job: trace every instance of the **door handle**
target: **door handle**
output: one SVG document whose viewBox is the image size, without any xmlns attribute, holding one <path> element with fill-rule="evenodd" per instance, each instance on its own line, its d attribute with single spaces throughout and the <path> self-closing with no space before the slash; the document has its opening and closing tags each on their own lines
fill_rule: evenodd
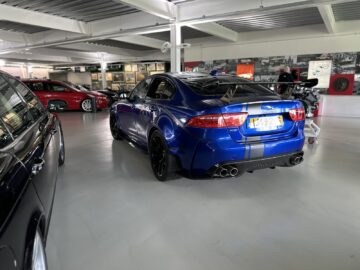
<svg viewBox="0 0 360 270">
<path fill-rule="evenodd" d="M 34 163 L 32 167 L 32 175 L 38 175 L 41 170 L 42 170 L 45 163 L 45 160 L 42 158 L 37 158 L 34 162 Z"/>
</svg>

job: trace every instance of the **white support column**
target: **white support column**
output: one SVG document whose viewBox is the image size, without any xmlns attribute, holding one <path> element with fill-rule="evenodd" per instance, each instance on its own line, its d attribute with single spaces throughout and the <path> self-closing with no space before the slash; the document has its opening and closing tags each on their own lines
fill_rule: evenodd
<svg viewBox="0 0 360 270">
<path fill-rule="evenodd" d="M 107 64 L 103 59 L 101 62 L 101 66 L 102 82 L 102 87 L 104 90 L 107 86 L 106 75 Z"/>
<path fill-rule="evenodd" d="M 30 80 L 32 77 L 32 67 L 29 63 L 26 67 L 27 75 Z"/>
<path fill-rule="evenodd" d="M 181 47 L 180 49 L 181 41 L 181 25 L 175 23 L 171 25 L 170 33 L 171 53 L 171 72 L 180 72 L 181 70 Z"/>
</svg>

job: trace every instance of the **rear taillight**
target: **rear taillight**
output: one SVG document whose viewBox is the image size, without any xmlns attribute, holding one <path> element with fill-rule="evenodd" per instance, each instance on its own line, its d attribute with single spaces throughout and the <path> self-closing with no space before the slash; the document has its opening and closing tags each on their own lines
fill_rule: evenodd
<svg viewBox="0 0 360 270">
<path fill-rule="evenodd" d="M 246 120 L 248 114 L 246 113 L 229 113 L 225 114 L 213 114 L 197 116 L 189 120 L 190 121 L 186 124 L 191 127 L 208 128 L 223 128 L 228 127 L 226 128 L 238 127 L 242 125 Z"/>
<path fill-rule="evenodd" d="M 295 121 L 301 121 L 305 120 L 305 112 L 304 108 L 296 108 L 298 109 L 293 109 L 289 110 L 289 114 L 292 120 Z"/>
</svg>

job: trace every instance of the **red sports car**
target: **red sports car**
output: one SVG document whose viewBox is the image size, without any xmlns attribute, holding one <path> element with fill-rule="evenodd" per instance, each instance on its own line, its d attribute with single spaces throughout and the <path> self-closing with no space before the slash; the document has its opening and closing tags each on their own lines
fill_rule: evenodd
<svg viewBox="0 0 360 270">
<path fill-rule="evenodd" d="M 93 105 L 92 99 L 95 98 L 96 102 L 96 108 L 100 110 L 108 107 L 109 101 L 106 95 L 92 91 L 93 92 L 79 90 L 66 83 L 60 81 L 41 79 L 43 80 L 35 79 L 22 80 L 38 97 L 44 106 L 52 110 L 82 110 L 86 112 L 89 112 L 93 110 Z"/>
</svg>

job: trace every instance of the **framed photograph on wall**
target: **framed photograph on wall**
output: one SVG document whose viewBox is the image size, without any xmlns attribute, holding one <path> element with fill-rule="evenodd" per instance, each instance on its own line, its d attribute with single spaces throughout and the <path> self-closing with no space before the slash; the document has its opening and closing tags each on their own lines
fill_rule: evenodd
<svg viewBox="0 0 360 270">
<path fill-rule="evenodd" d="M 125 72 L 131 72 L 132 70 L 132 65 L 130 64 L 125 64 Z"/>
<path fill-rule="evenodd" d="M 132 64 L 132 70 L 133 72 L 137 72 L 138 70 L 138 65 L 136 64 Z"/>
<path fill-rule="evenodd" d="M 98 74 L 96 73 L 91 73 L 91 80 L 93 81 L 97 81 L 98 79 Z"/>
<path fill-rule="evenodd" d="M 123 72 L 115 72 L 117 73 L 113 73 L 113 81 L 116 82 L 125 82 L 125 77 Z"/>
<path fill-rule="evenodd" d="M 98 75 L 98 81 L 102 81 L 102 73 L 101 73 L 96 74 Z"/>
<path fill-rule="evenodd" d="M 147 78 L 148 77 L 148 73 L 146 72 L 136 72 L 136 82 L 138 82 L 142 81 L 142 80 Z"/>
<path fill-rule="evenodd" d="M 125 72 L 125 80 L 126 84 L 135 84 L 135 73 L 133 72 Z"/>
<path fill-rule="evenodd" d="M 159 71 L 164 71 L 165 70 L 165 66 L 164 63 L 156 63 L 156 70 Z"/>
<path fill-rule="evenodd" d="M 151 71 L 150 74 L 151 75 L 160 74 L 165 72 L 163 71 Z"/>
<path fill-rule="evenodd" d="M 147 71 L 146 66 L 146 64 L 138 64 L 138 70 L 136 71 L 141 72 L 146 72 Z"/>
<path fill-rule="evenodd" d="M 111 72 L 107 72 L 106 75 L 106 81 L 112 81 L 113 79 L 112 73 Z"/>
<path fill-rule="evenodd" d="M 156 71 L 156 64 L 155 63 L 151 63 L 147 65 L 147 71 Z"/>
</svg>

